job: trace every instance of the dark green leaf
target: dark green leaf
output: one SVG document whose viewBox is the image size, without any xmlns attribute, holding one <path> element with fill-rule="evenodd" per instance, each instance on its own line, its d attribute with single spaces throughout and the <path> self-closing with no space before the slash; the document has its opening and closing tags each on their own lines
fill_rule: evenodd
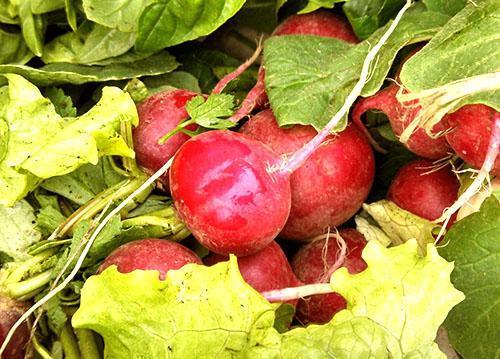
<svg viewBox="0 0 500 359">
<path fill-rule="evenodd" d="M 454 261 L 455 265 L 451 278 L 454 285 L 466 295 L 466 299 L 451 311 L 445 323 L 453 347 L 465 358 L 495 358 L 498 354 L 498 344 L 500 340 L 500 311 L 498 305 L 498 298 L 500 298 L 500 285 L 498 280 L 500 276 L 500 204 L 496 198 L 490 197 L 483 204 L 479 212 L 471 214 L 453 225 L 445 237 L 447 244 L 440 249 L 440 253 L 449 261 Z"/>
<path fill-rule="evenodd" d="M 136 47 L 140 52 L 156 51 L 160 49 L 178 44 L 207 35 L 214 31 L 236 13 L 244 4 L 245 0 L 193 0 L 189 1 L 171 0 L 161 0 L 148 6 L 141 15 L 139 22 L 139 29 Z"/>
<path fill-rule="evenodd" d="M 273 110 L 280 125 L 301 124 L 313 126 L 320 130 L 342 106 L 346 97 L 358 79 L 367 52 L 385 31 L 385 27 L 380 29 L 368 39 L 356 46 L 336 39 L 307 36 L 286 36 L 272 37 L 265 42 L 264 59 L 266 70 L 266 90 Z M 450 18 L 441 14 L 415 10 L 407 12 L 387 42 L 382 48 L 377 58 L 369 80 L 363 89 L 362 96 L 369 96 L 380 89 L 398 51 L 406 45 L 432 37 Z M 337 128 L 343 129 L 346 121 Z"/>
<path fill-rule="evenodd" d="M 412 92 L 418 92 L 446 85 L 454 81 L 478 75 L 499 72 L 500 68 L 500 46 L 498 46 L 498 30 L 500 26 L 500 2 L 496 0 L 486 0 L 475 3 L 471 2 L 446 24 L 443 28 L 425 47 L 405 63 L 400 74 L 402 84 Z M 500 110 L 500 90 L 480 92 L 467 97 L 456 106 L 468 103 L 476 103 L 481 102 Z"/>
<path fill-rule="evenodd" d="M 352 27 L 358 38 L 362 39 L 366 39 L 380 27 L 384 25 L 397 14 L 400 8 L 405 4 L 405 0 L 350 0 L 343 5 L 343 10 L 347 17 Z"/>
<path fill-rule="evenodd" d="M 274 328 L 280 333 L 284 333 L 290 330 L 291 324 L 295 315 L 295 307 L 288 303 L 283 303 L 278 305 L 280 306 L 276 309 L 275 314 Z"/>
<path fill-rule="evenodd" d="M 58 114 L 63 117 L 74 117 L 77 115 L 77 111 L 73 104 L 71 97 L 67 96 L 62 89 L 54 87 L 49 87 L 44 90 L 44 95 L 49 98 Z"/>
<path fill-rule="evenodd" d="M 448 15 L 453 16 L 461 10 L 467 4 L 468 0 L 423 0 L 423 2 L 430 11 L 440 12 Z"/>
<path fill-rule="evenodd" d="M 13 73 L 21 75 L 32 82 L 40 86 L 54 85 L 68 83 L 77 85 L 89 82 L 102 82 L 114 80 L 120 80 L 143 76 L 152 76 L 167 73 L 174 70 L 178 65 L 174 57 L 164 51 L 139 61 L 133 63 L 117 64 L 113 64 L 105 66 L 90 66 L 62 63 L 51 64 L 38 69 L 32 67 L 20 65 L 0 65 L 0 73 Z"/>
<path fill-rule="evenodd" d="M 214 129 L 226 129 L 235 126 L 235 123 L 226 119 L 233 114 L 233 110 L 234 104 L 232 95 L 224 94 L 212 94 L 205 100 L 202 96 L 198 96 L 190 100 L 186 105 L 186 110 L 193 121 L 202 127 Z"/>
<path fill-rule="evenodd" d="M 162 75 L 151 77 L 146 77 L 141 80 L 146 84 L 150 96 L 154 94 L 173 87 L 174 88 L 184 89 L 198 93 L 202 92 L 198 83 L 198 79 L 189 73 L 184 71 L 175 71 L 170 73 Z"/>
<path fill-rule="evenodd" d="M 55 231 L 61 223 L 63 223 L 67 218 L 56 208 L 51 206 L 47 206 L 40 209 L 37 215 L 37 227 L 40 231 L 44 237 L 47 237 Z"/>
</svg>

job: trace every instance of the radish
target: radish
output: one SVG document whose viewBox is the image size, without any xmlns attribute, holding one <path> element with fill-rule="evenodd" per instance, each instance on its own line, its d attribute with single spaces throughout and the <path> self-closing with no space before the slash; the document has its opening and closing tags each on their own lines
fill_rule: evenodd
<svg viewBox="0 0 500 359">
<path fill-rule="evenodd" d="M 485 158 L 495 119 L 500 119 L 500 113 L 492 108 L 481 104 L 467 105 L 452 113 L 445 116 L 443 120 L 451 130 L 445 136 L 447 141 L 458 156 L 471 165 L 477 168 L 481 168 Z M 500 176 L 500 156 L 496 156 L 495 162 L 492 174 L 496 176 Z"/>
<path fill-rule="evenodd" d="M 188 114 L 185 108 L 186 103 L 198 94 L 185 90 L 179 89 L 161 92 L 154 95 L 138 105 L 139 125 L 133 129 L 133 140 L 138 164 L 149 174 L 156 172 L 167 160 L 171 158 L 182 144 L 190 138 L 186 133 L 179 132 L 172 136 L 164 144 L 159 143 L 160 138 L 174 129 L 179 123 L 188 118 Z M 161 188 L 168 189 L 168 174 L 161 177 L 158 182 Z M 193 125 L 187 127 L 188 130 L 195 130 L 197 126 Z"/>
<path fill-rule="evenodd" d="M 398 100 L 396 96 L 399 90 L 399 85 L 392 84 L 370 97 L 364 98 L 358 101 L 352 112 L 352 119 L 355 124 L 369 135 L 362 122 L 361 117 L 365 112 L 372 110 L 378 110 L 385 113 L 396 136 L 400 136 L 408 125 L 412 122 L 421 108 L 413 106 L 416 104 L 401 104 Z M 447 156 L 451 149 L 443 135 L 437 138 L 433 138 L 428 135 L 425 130 L 420 128 L 410 137 L 409 141 L 405 144 L 408 149 L 419 156 L 429 159 L 439 159 Z M 433 131 L 437 133 L 445 131 L 447 127 L 441 121 L 433 127 Z"/>
<path fill-rule="evenodd" d="M 377 44 L 372 47 L 365 58 L 358 81 L 350 92 L 341 108 L 323 129 L 300 149 L 287 158 L 282 158 L 261 143 L 240 133 L 220 130 L 209 131 L 192 138 L 183 144 L 173 159 L 170 174 L 170 188 L 175 206 L 181 218 L 200 243 L 215 253 L 226 255 L 232 253 L 240 256 L 255 253 L 270 243 L 284 227 L 290 211 L 291 203 L 290 177 L 316 150 L 328 136 L 334 127 L 340 122 L 361 92 L 368 78 L 370 65 L 397 25 L 405 11 L 410 7 L 411 2 L 407 2 Z"/>
<path fill-rule="evenodd" d="M 323 237 L 304 246 L 297 252 L 292 261 L 292 267 L 294 272 L 301 281 L 307 284 L 328 282 L 333 272 L 340 267 L 345 267 L 352 275 L 362 271 L 366 268 L 366 264 L 361 257 L 361 253 L 367 242 L 362 234 L 354 229 L 344 229 L 339 231 L 338 235 L 342 240 L 345 247 L 342 249 L 337 242 L 335 235 L 325 238 Z M 304 299 L 300 300 L 297 309 L 297 317 L 303 324 L 314 323 L 322 324 L 330 321 L 334 314 L 341 310 L 346 308 L 346 301 L 342 296 L 336 293 L 317 295 Z"/>
<path fill-rule="evenodd" d="M 97 270 L 99 274 L 111 265 L 116 265 L 119 272 L 124 273 L 128 273 L 137 269 L 144 270 L 158 270 L 160 280 L 164 280 L 166 275 L 167 271 L 178 269 L 189 263 L 202 264 L 201 260 L 196 254 L 186 247 L 178 243 L 167 240 L 150 238 L 130 242 L 123 245 L 114 250 L 104 261 Z"/>
<path fill-rule="evenodd" d="M 307 161 L 291 175 L 291 184 L 292 198 L 290 216 L 280 236 L 290 239 L 304 239 L 319 235 L 329 227 L 337 226 L 342 224 L 358 211 L 368 194 L 374 179 L 375 163 L 373 152 L 367 140 L 353 125 L 337 135 L 330 135 Z M 251 118 L 239 131 L 267 145 L 276 153 L 280 155 L 288 154 L 301 148 L 304 144 L 312 139 L 317 133 L 313 127 L 297 125 L 290 128 L 279 128 L 272 111 L 268 109 L 261 112 Z"/>
<path fill-rule="evenodd" d="M 311 35 L 335 38 L 352 43 L 358 43 L 359 41 L 356 37 L 350 25 L 346 20 L 339 16 L 323 10 L 319 10 L 311 13 L 293 15 L 284 20 L 273 32 L 270 36 L 293 35 Z M 257 81 L 255 85 L 249 92 L 247 96 L 243 101 L 241 106 L 230 119 L 234 122 L 237 122 L 249 114 L 255 109 L 263 109 L 268 102 L 267 95 L 265 91 L 265 68 L 261 66 L 259 70 Z"/>
<path fill-rule="evenodd" d="M 261 250 L 254 254 L 242 257 L 238 257 L 238 266 L 241 274 L 244 280 L 257 291 L 262 292 L 271 290 L 297 286 L 301 284 L 292 270 L 287 258 L 279 245 L 274 240 L 271 243 Z M 223 261 L 227 261 L 229 257 L 212 253 L 204 259 L 204 263 L 208 265 L 213 265 Z"/>
<path fill-rule="evenodd" d="M 460 185 L 458 180 L 448 165 L 439 169 L 435 169 L 435 165 L 431 162 L 423 159 L 419 159 L 409 163 L 400 169 L 393 180 L 388 190 L 387 198 L 401 208 L 418 216 L 432 221 L 438 219 L 442 215 L 444 210 L 453 204 L 457 199 Z"/>
<path fill-rule="evenodd" d="M 3 344 L 8 332 L 13 325 L 29 307 L 26 303 L 20 302 L 0 294 L 0 345 Z M 30 340 L 30 329 L 27 322 L 24 322 L 16 332 L 3 352 L 2 357 L 10 359 L 21 359 L 25 358 L 26 349 Z"/>
</svg>

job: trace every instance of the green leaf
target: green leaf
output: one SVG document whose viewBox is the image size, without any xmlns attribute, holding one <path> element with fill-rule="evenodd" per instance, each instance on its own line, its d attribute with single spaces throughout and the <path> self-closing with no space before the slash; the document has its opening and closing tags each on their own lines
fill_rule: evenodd
<svg viewBox="0 0 500 359">
<path fill-rule="evenodd" d="M 17 4 L 15 4 L 10 0 L 0 0 L 0 22 L 8 24 L 19 24 L 18 11 L 18 9 Z"/>
<path fill-rule="evenodd" d="M 342 1 L 344 0 L 308 0 L 307 4 L 303 9 L 299 11 L 299 14 L 309 13 L 321 8 L 333 8 L 335 3 L 337 3 Z"/>
<path fill-rule="evenodd" d="M 46 63 L 62 62 L 78 64 L 94 64 L 100 61 L 121 55 L 133 47 L 136 37 L 135 33 L 127 33 L 88 22 L 84 22 L 76 32 L 68 32 L 56 38 L 45 46 L 42 60 Z"/>
<path fill-rule="evenodd" d="M 270 304 L 241 279 L 235 257 L 211 267 L 189 264 L 178 270 L 168 271 L 166 281 L 160 281 L 156 271 L 136 271 L 122 275 L 112 266 L 99 275 L 90 277 L 82 288 L 81 305 L 72 320 L 73 327 L 92 329 L 103 337 L 105 345 L 104 357 L 163 358 L 209 357 L 288 358 L 312 357 L 357 358 L 408 358 L 413 357 L 444 358 L 434 341 L 438 327 L 452 307 L 463 299 L 463 295 L 450 284 L 449 276 L 453 266 L 438 255 L 435 248 L 430 244 L 426 257 L 419 257 L 416 241 L 410 242 L 387 250 L 374 241 L 368 244 L 362 256 L 369 266 L 365 271 L 353 276 L 344 269 L 337 270 L 332 278 L 332 286 L 348 300 L 348 309 L 338 313 L 330 323 L 293 329 L 281 335 L 273 326 L 275 322 L 275 311 L 279 306 Z"/>
<path fill-rule="evenodd" d="M 91 82 L 103 82 L 115 80 L 123 80 L 147 75 L 149 76 L 167 73 L 174 70 L 178 65 L 174 57 L 166 52 L 161 52 L 144 59 L 131 63 L 122 63 L 112 64 L 105 66 L 91 66 L 63 63 L 56 63 L 47 65 L 41 68 L 37 68 L 21 65 L 0 65 L 0 74 L 5 73 L 14 73 L 22 76 L 39 86 L 45 86 L 63 84 L 68 83 L 76 85 Z"/>
<path fill-rule="evenodd" d="M 186 109 L 192 121 L 205 128 L 218 129 L 224 129 L 236 126 L 233 122 L 225 119 L 233 114 L 233 109 L 234 105 L 233 100 L 233 96 L 228 94 L 212 94 L 205 100 L 203 96 L 197 96 L 189 101 L 186 105 Z"/>
<path fill-rule="evenodd" d="M 64 8 L 65 4 L 64 0 L 30 0 L 31 10 L 33 14 L 42 14 L 58 10 Z"/>
<path fill-rule="evenodd" d="M 416 239 L 421 250 L 424 251 L 428 243 L 434 243 L 433 230 L 440 226 L 402 209 L 392 202 L 388 200 L 382 200 L 369 204 L 363 204 L 363 209 L 372 217 L 375 222 L 391 241 L 391 245 L 398 245 L 406 242 L 412 239 Z M 369 235 L 369 231 L 362 227 L 357 229 L 362 233 Z"/>
<path fill-rule="evenodd" d="M 77 111 L 73 104 L 71 97 L 67 96 L 62 89 L 54 87 L 49 87 L 44 90 L 44 94 L 52 103 L 58 115 L 62 117 L 74 117 L 77 115 Z"/>
<path fill-rule="evenodd" d="M 2 45 L 2 50 L 0 53 L 0 64 L 8 63 L 19 64 L 23 64 L 30 60 L 33 55 L 26 45 L 22 36 L 22 34 L 9 32 L 0 29 L 0 42 Z"/>
<path fill-rule="evenodd" d="M 443 28 L 425 47 L 405 63 L 400 74 L 402 84 L 412 92 L 417 92 L 442 86 L 454 81 L 482 74 L 500 72 L 500 49 L 498 45 L 497 30 L 500 26 L 500 3 L 495 0 L 486 0 L 475 3 L 470 3 L 446 24 Z M 468 97 L 463 101 L 457 102 L 457 107 L 467 103 L 484 103 L 500 111 L 500 90 L 481 92 Z"/>
<path fill-rule="evenodd" d="M 108 0 L 104 1 L 100 0 L 83 0 L 82 5 L 87 18 L 92 21 L 104 26 L 126 32 L 133 32 L 137 31 L 139 18 L 144 9 L 154 1 L 152 0 Z"/>
<path fill-rule="evenodd" d="M 33 209 L 25 200 L 17 202 L 11 209 L 0 204 L 0 264 L 11 260 L 15 261 L 29 259 L 29 255 L 25 252 L 27 248 L 41 239 L 41 234 L 36 228 L 36 220 Z"/>
<path fill-rule="evenodd" d="M 142 52 L 155 51 L 167 47 L 175 45 L 207 35 L 214 31 L 224 23 L 238 11 L 243 5 L 246 0 L 192 0 L 187 2 L 178 0 L 161 0 L 146 7 L 140 17 L 138 35 L 136 46 L 138 50 Z"/>
<path fill-rule="evenodd" d="M 377 30 L 369 39 L 355 46 L 335 39 L 306 36 L 282 36 L 269 38 L 264 49 L 264 61 L 266 69 L 266 90 L 274 113 L 280 126 L 296 124 L 312 125 L 318 130 L 322 128 L 340 108 L 358 79 L 363 62 L 368 51 L 385 31 L 386 27 Z M 398 51 L 406 45 L 431 38 L 449 18 L 445 15 L 421 11 L 417 8 L 407 12 L 387 42 L 382 48 L 376 60 L 370 79 L 363 89 L 362 96 L 369 96 L 380 89 Z M 337 129 L 342 131 L 347 119 Z"/>
<path fill-rule="evenodd" d="M 396 15 L 398 11 L 402 8 L 405 3 L 405 0 L 350 0 L 343 5 L 343 11 L 347 17 L 357 37 L 363 40 L 367 38 Z"/>
<path fill-rule="evenodd" d="M 198 93 L 202 93 L 199 84 L 198 79 L 194 76 L 187 72 L 183 71 L 176 71 L 163 75 L 147 77 L 141 79 L 147 87 L 149 95 L 152 95 L 156 93 L 161 92 L 172 87 L 180 89 L 185 89 L 194 92 Z"/>
<path fill-rule="evenodd" d="M 38 212 L 37 217 L 37 227 L 44 236 L 47 237 L 55 231 L 61 223 L 62 223 L 67 219 L 57 208 L 50 206 L 41 208 Z"/>
<path fill-rule="evenodd" d="M 127 121 L 135 125 L 138 120 L 135 105 L 127 94 L 115 87 L 105 87 L 100 101 L 86 113 L 76 118 L 63 119 L 56 112 L 51 102 L 42 96 L 40 92 L 34 85 L 17 75 L 6 75 L 9 81 L 9 101 L 5 110 L 5 118 L 10 128 L 7 154 L 0 164 L 0 181 L 5 185 L 0 187 L 0 202 L 11 205 L 35 187 L 41 179 L 64 175 L 87 163 L 96 164 L 99 157 L 109 155 L 133 157 L 134 153 L 118 133 L 122 122 Z"/>
<path fill-rule="evenodd" d="M 223 262 L 211 267 L 189 264 L 178 270 L 168 272 L 165 281 L 159 281 L 158 271 L 136 271 L 126 274 L 119 273 L 113 265 L 99 275 L 90 277 L 86 282 L 82 290 L 80 307 L 71 320 L 74 327 L 91 329 L 99 333 L 105 341 L 104 357 L 163 358 L 169 357 L 184 358 L 237 356 L 271 330 L 274 322 L 274 313 L 272 305 L 245 283 L 238 271 L 236 260 L 233 256 L 230 262 Z"/>
<path fill-rule="evenodd" d="M 430 11 L 441 12 L 451 16 L 453 16 L 457 13 L 464 8 L 468 1 L 466 0 L 423 0 L 423 2 Z"/>
<path fill-rule="evenodd" d="M 76 7 L 76 3 L 75 5 L 76 0 L 64 0 L 65 4 L 65 10 L 67 21 L 73 31 L 76 32 L 77 30 L 77 22 Z"/>
<path fill-rule="evenodd" d="M 30 3 L 32 1 L 27 0 L 25 1 L 21 1 L 19 5 L 19 16 L 21 20 L 21 27 L 23 36 L 26 43 L 29 49 L 37 56 L 42 56 L 43 48 L 43 40 L 45 31 L 44 27 L 43 18 L 39 15 L 34 15 L 32 12 Z"/>
<path fill-rule="evenodd" d="M 43 188 L 51 192 L 56 193 L 66 198 L 79 205 L 82 205 L 94 198 L 98 194 L 104 190 L 122 181 L 124 178 L 115 171 L 111 166 L 109 157 L 103 157 L 97 165 L 87 164 L 66 175 L 53 177 L 44 181 L 39 185 Z"/>
<path fill-rule="evenodd" d="M 466 299 L 451 311 L 445 323 L 451 343 L 455 349 L 465 358 L 493 358 L 498 355 L 498 344 L 500 340 L 500 312 L 498 308 L 498 299 L 500 295 L 500 286 L 498 280 L 500 276 L 500 249 L 499 245 L 500 231 L 500 202 L 492 195 L 483 204 L 480 211 L 472 214 L 454 224 L 444 238 L 447 244 L 440 249 L 440 253 L 447 259 L 455 262 L 456 269 L 452 274 L 452 281 L 457 288 L 465 293 Z"/>
</svg>

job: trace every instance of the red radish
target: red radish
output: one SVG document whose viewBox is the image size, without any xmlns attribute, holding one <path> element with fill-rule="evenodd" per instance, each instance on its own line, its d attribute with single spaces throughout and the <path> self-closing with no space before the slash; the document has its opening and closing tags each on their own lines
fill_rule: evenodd
<svg viewBox="0 0 500 359">
<path fill-rule="evenodd" d="M 396 136 L 400 136 L 405 129 L 413 120 L 419 112 L 419 107 L 412 104 L 401 104 L 396 97 L 400 87 L 396 84 L 392 84 L 370 97 L 364 98 L 358 101 L 352 112 L 352 118 L 354 123 L 361 129 L 366 132 L 361 120 L 361 116 L 366 112 L 372 110 L 378 110 L 385 113 Z M 406 146 L 412 152 L 422 157 L 430 159 L 439 159 L 447 156 L 451 149 L 443 136 L 436 138 L 431 138 L 424 130 L 420 128 L 411 136 Z M 446 130 L 446 126 L 441 122 L 434 126 L 433 131 L 437 133 Z"/>
<path fill-rule="evenodd" d="M 280 157 L 257 141 L 241 134 L 227 131 L 210 131 L 190 139 L 179 150 L 173 161 L 170 172 L 170 186 L 176 209 L 193 234 L 202 244 L 213 252 L 226 255 L 232 253 L 240 256 L 252 254 L 264 248 L 274 239 L 284 226 L 290 210 L 290 190 L 289 175 L 271 171 L 269 167 L 280 163 Z"/>
<path fill-rule="evenodd" d="M 494 109 L 485 105 L 479 104 L 469 105 L 464 106 L 455 112 L 445 116 L 443 120 L 451 130 L 446 135 L 446 139 L 458 156 L 471 165 L 477 168 L 481 168 L 487 152 L 489 140 L 491 137 L 495 119 L 500 119 L 500 113 Z M 500 176 L 500 156 L 497 156 L 495 162 L 492 174 L 496 176 Z"/>
<path fill-rule="evenodd" d="M 30 307 L 26 303 L 17 301 L 3 295 L 0 295 L 0 346 L 3 344 L 8 332 L 14 324 L 25 312 Z M 3 353 L 3 358 L 14 359 L 21 359 L 25 358 L 26 350 L 30 340 L 30 329 L 27 322 L 24 322 L 16 331 Z"/>
<path fill-rule="evenodd" d="M 172 136 L 164 143 L 160 145 L 159 141 L 164 135 L 175 129 L 179 123 L 188 118 L 188 116 L 185 106 L 187 102 L 198 94 L 185 90 L 179 89 L 161 92 L 154 95 L 138 105 L 139 123 L 138 127 L 133 129 L 133 138 L 138 164 L 142 167 L 149 173 L 153 173 L 160 169 L 163 164 L 171 158 L 182 144 L 190 138 L 187 134 L 180 132 Z M 168 188 L 168 175 L 165 175 L 160 178 L 159 183 L 163 188 Z M 187 130 L 196 130 L 196 125 L 187 126 Z"/>
<path fill-rule="evenodd" d="M 257 291 L 262 292 L 271 290 L 297 286 L 301 284 L 296 277 L 284 253 L 279 245 L 274 240 L 271 243 L 261 250 L 254 254 L 242 257 L 238 257 L 238 266 L 241 274 L 244 280 Z M 228 260 L 228 256 L 225 256 L 212 253 L 204 259 L 205 264 L 209 265 L 213 265 L 220 262 Z"/>
<path fill-rule="evenodd" d="M 388 191 L 387 198 L 403 209 L 416 215 L 429 220 L 436 220 L 442 215 L 443 211 L 454 203 L 457 199 L 460 185 L 457 178 L 448 166 L 435 170 L 435 165 L 431 162 L 423 159 L 419 159 L 409 163 L 400 169 L 393 180 Z"/>
<path fill-rule="evenodd" d="M 336 237 L 333 233 L 328 239 L 320 239 L 307 244 L 298 251 L 291 262 L 293 270 L 299 279 L 304 283 L 309 284 L 329 281 L 331 274 L 337 269 L 331 267 L 339 264 L 338 260 L 341 254 L 341 251 L 337 242 Z M 346 301 L 342 296 L 336 293 L 317 295 L 299 301 L 297 312 L 298 319 L 304 324 L 311 323 L 323 324 L 331 320 L 335 313 L 346 308 Z M 346 244 L 347 252 L 341 266 L 346 268 L 352 275 L 362 271 L 366 268 L 366 264 L 361 257 L 362 251 L 366 245 L 366 241 L 363 235 L 354 229 L 344 229 L 339 231 L 339 234 Z"/>
<path fill-rule="evenodd" d="M 291 239 L 301 239 L 314 237 L 324 232 L 327 228 L 340 225 L 350 218 L 359 209 L 369 193 L 374 177 L 375 163 L 372 150 L 364 135 L 359 132 L 353 125 L 337 135 L 330 135 L 307 161 L 296 171 L 291 176 L 292 203 L 289 218 L 280 236 Z M 271 148 L 277 155 L 289 154 L 300 149 L 303 145 L 312 139 L 317 133 L 313 127 L 297 125 L 290 128 L 280 128 L 271 110 L 265 110 L 252 117 L 241 129 L 240 132 L 260 141 Z"/>
<path fill-rule="evenodd" d="M 165 279 L 167 271 L 178 269 L 189 263 L 202 264 L 201 260 L 196 254 L 186 247 L 178 243 L 167 240 L 150 238 L 146 239 L 138 240 L 124 244 L 113 251 L 104 261 L 99 267 L 98 274 L 111 265 L 116 265 L 119 272 L 124 273 L 128 273 L 137 269 L 144 270 L 158 270 L 161 281 Z"/>
<path fill-rule="evenodd" d="M 352 43 L 359 43 L 349 23 L 343 18 L 339 16 L 323 10 L 320 10 L 306 14 L 301 14 L 293 15 L 284 20 L 274 31 L 271 36 L 292 35 L 311 35 L 335 38 Z M 231 118 L 232 121 L 237 122 L 244 117 L 248 115 L 255 109 L 263 109 L 268 102 L 264 84 L 265 76 L 265 69 L 261 66 L 258 76 L 257 83 L 244 100 L 240 108 Z"/>
<path fill-rule="evenodd" d="M 369 69 L 378 52 L 394 30 L 403 14 L 411 6 L 409 1 L 400 11 L 394 21 L 378 42 L 368 53 L 363 63 L 359 78 L 341 108 L 322 130 L 301 148 L 286 158 L 281 158 L 260 142 L 240 133 L 221 130 L 209 131 L 192 138 L 183 144 L 173 159 L 170 172 L 170 187 L 175 207 L 186 225 L 200 242 L 211 251 L 221 254 L 233 253 L 240 256 L 254 253 L 268 245 L 284 226 L 290 211 L 291 201 L 290 177 L 321 145 L 346 114 L 360 93 L 369 75 Z"/>
</svg>

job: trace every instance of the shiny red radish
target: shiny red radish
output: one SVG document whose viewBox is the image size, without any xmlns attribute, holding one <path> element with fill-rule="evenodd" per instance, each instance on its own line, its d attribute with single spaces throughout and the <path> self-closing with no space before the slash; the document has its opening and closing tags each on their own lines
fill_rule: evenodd
<svg viewBox="0 0 500 359">
<path fill-rule="evenodd" d="M 0 347 L 4 342 L 9 331 L 14 324 L 26 311 L 30 306 L 26 303 L 17 301 L 6 296 L 0 294 Z M 30 340 L 30 328 L 27 322 L 25 320 L 15 332 L 2 355 L 2 357 L 10 359 L 24 359 Z"/>
</svg>

